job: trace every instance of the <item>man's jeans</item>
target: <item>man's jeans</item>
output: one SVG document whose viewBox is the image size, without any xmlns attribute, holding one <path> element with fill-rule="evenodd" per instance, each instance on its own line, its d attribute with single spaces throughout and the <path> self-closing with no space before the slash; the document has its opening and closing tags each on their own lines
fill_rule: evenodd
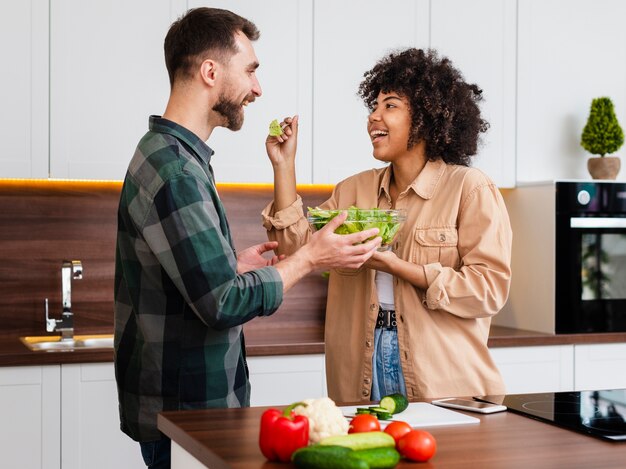
<svg viewBox="0 0 626 469">
<path fill-rule="evenodd" d="M 171 461 L 171 439 L 162 439 L 160 440 L 140 443 L 141 451 L 146 466 L 150 469 L 170 469 Z"/>
<path fill-rule="evenodd" d="M 403 372 L 400 364 L 397 331 L 396 329 L 375 328 L 373 368 L 371 401 L 378 401 L 385 396 L 394 393 L 401 393 L 406 396 L 406 390 Z"/>
</svg>

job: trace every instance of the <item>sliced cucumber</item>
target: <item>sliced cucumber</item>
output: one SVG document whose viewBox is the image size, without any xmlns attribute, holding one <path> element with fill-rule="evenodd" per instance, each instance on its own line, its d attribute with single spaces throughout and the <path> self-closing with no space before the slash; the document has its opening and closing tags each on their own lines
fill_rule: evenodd
<svg viewBox="0 0 626 469">
<path fill-rule="evenodd" d="M 395 393 L 383 397 L 380 401 L 379 406 L 384 410 L 393 414 L 397 414 L 407 409 L 409 403 L 407 397 L 400 393 Z"/>
</svg>

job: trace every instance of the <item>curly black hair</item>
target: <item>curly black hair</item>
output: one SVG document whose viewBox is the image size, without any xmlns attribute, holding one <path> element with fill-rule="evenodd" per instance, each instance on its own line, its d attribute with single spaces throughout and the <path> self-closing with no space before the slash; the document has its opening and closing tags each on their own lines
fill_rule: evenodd
<svg viewBox="0 0 626 469">
<path fill-rule="evenodd" d="M 409 149 L 421 140 L 425 142 L 427 159 L 434 160 L 441 159 L 448 164 L 470 165 L 472 156 L 476 154 L 479 141 L 479 134 L 489 129 L 489 124 L 481 118 L 478 102 L 482 100 L 482 90 L 475 84 L 466 83 L 460 71 L 455 68 L 447 57 L 439 58 L 436 51 L 411 48 L 405 50 L 394 52 L 384 57 L 370 70 L 365 73 L 363 82 L 359 86 L 358 94 L 370 110 L 375 109 L 379 92 L 389 93 L 394 92 L 408 100 L 411 114 L 411 129 L 408 145 Z"/>
</svg>

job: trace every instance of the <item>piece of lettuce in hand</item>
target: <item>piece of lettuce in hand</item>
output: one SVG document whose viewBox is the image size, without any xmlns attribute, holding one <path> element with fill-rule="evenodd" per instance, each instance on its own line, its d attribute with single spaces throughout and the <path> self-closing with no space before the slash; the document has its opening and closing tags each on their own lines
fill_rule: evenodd
<svg viewBox="0 0 626 469">
<path fill-rule="evenodd" d="M 280 124 L 277 119 L 275 119 L 270 123 L 269 128 L 269 135 L 274 137 L 283 135 L 283 130 Z"/>
</svg>

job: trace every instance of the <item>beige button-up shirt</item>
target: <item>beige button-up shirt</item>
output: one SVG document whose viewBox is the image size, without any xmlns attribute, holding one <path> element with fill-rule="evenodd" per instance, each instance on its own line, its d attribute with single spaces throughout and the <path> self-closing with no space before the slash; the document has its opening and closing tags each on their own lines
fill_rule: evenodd
<svg viewBox="0 0 626 469">
<path fill-rule="evenodd" d="M 498 189 L 490 179 L 478 169 L 446 164 L 440 160 L 428 163 L 409 187 L 397 197 L 395 208 L 407 210 L 407 219 L 394 242 L 393 251 L 401 258 L 424 270 L 428 283 L 425 291 L 397 277 L 393 281 L 401 365 L 409 399 L 492 394 L 504 394 L 504 384 L 487 348 L 491 317 L 499 311 L 507 299 L 511 275 L 510 266 L 512 234 L 506 208 Z M 330 274 L 325 326 L 326 368 L 329 397 L 340 402 L 370 401 L 375 320 L 378 312 L 375 271 L 363 267 L 357 270 L 332 270 Z M 326 209 L 347 208 L 353 205 L 362 208 L 391 208 L 389 189 L 391 171 L 389 167 L 361 172 L 337 184 L 331 196 L 321 207 Z M 278 240 L 280 254 L 290 254 L 307 241 L 312 232 L 302 211 L 302 201 L 299 196 L 292 206 L 275 213 L 272 202 L 263 212 L 264 225 L 271 240 Z"/>
</svg>

